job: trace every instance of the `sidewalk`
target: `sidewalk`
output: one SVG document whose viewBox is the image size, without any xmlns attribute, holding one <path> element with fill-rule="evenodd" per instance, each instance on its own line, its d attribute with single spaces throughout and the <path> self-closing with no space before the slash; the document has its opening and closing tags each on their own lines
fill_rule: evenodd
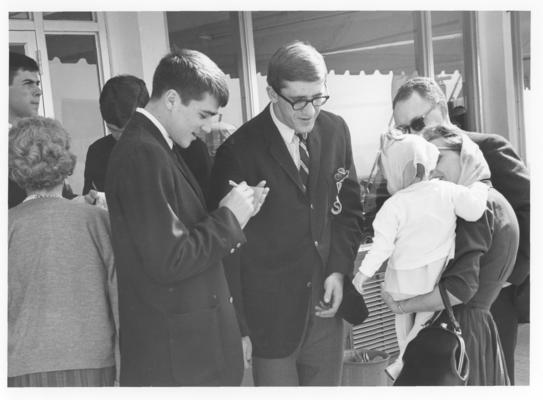
<svg viewBox="0 0 543 400">
<path fill-rule="evenodd" d="M 519 325 L 517 345 L 515 353 L 515 385 L 529 385 L 529 374 L 530 360 L 529 356 L 530 346 L 530 324 Z"/>
</svg>

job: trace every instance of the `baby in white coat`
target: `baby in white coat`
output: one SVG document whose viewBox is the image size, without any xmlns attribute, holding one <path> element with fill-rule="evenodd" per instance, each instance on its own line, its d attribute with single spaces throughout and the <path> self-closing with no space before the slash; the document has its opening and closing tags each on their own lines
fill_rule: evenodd
<svg viewBox="0 0 543 400">
<path fill-rule="evenodd" d="M 373 223 L 374 234 L 372 247 L 364 259 L 353 281 L 355 287 L 361 294 L 363 283 L 374 275 L 384 262 L 388 260 L 385 275 L 384 288 L 397 301 L 428 293 L 434 289 L 448 261 L 454 257 L 456 218 L 458 216 L 468 221 L 476 221 L 482 216 L 486 207 L 488 188 L 486 184 L 479 182 L 467 187 L 436 179 L 430 179 L 430 172 L 435 169 L 439 155 L 439 149 L 418 135 L 401 134 L 395 130 L 385 134 L 381 140 L 380 166 L 387 181 L 387 189 L 392 196 L 383 205 L 377 214 Z M 402 357 L 406 346 L 433 314 L 433 312 L 396 314 L 396 331 L 400 353 L 398 359 L 385 370 L 395 380 L 403 368 Z M 490 173 L 485 165 L 488 178 Z"/>
</svg>

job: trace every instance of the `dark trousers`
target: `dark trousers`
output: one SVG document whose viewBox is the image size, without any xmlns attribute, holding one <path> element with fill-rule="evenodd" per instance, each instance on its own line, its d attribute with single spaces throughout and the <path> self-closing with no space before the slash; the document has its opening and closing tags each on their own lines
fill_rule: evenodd
<svg viewBox="0 0 543 400">
<path fill-rule="evenodd" d="M 253 357 L 253 374 L 255 386 L 339 386 L 341 379 L 344 344 L 344 336 L 343 321 L 339 318 L 321 318 L 311 315 L 308 319 L 302 341 L 294 353 L 285 358 L 271 359 Z"/>
<path fill-rule="evenodd" d="M 514 366 L 514 355 L 517 341 L 518 325 L 518 315 L 513 303 L 514 299 L 515 289 L 515 285 L 511 285 L 502 289 L 491 308 L 491 312 L 496 323 L 500 339 L 504 354 L 509 377 L 512 385 L 514 384 L 514 377 L 515 373 Z"/>
</svg>

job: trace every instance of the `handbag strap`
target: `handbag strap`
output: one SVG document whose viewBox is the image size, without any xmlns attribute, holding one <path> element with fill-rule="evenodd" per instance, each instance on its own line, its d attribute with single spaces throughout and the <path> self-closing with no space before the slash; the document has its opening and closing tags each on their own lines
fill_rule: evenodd
<svg viewBox="0 0 543 400">
<path fill-rule="evenodd" d="M 440 282 L 438 285 L 441 297 L 446 310 L 448 314 L 450 320 L 456 332 L 461 333 L 461 330 L 460 325 L 456 319 L 453 312 L 449 297 L 444 286 Z"/>
</svg>

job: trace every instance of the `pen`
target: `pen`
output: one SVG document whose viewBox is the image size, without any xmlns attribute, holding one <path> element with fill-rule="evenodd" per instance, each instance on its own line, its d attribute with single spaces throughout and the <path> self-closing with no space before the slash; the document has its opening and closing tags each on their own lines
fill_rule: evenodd
<svg viewBox="0 0 543 400">
<path fill-rule="evenodd" d="M 228 182 L 230 186 L 235 187 L 239 186 L 238 185 L 238 184 L 231 180 L 228 181 Z"/>
</svg>

